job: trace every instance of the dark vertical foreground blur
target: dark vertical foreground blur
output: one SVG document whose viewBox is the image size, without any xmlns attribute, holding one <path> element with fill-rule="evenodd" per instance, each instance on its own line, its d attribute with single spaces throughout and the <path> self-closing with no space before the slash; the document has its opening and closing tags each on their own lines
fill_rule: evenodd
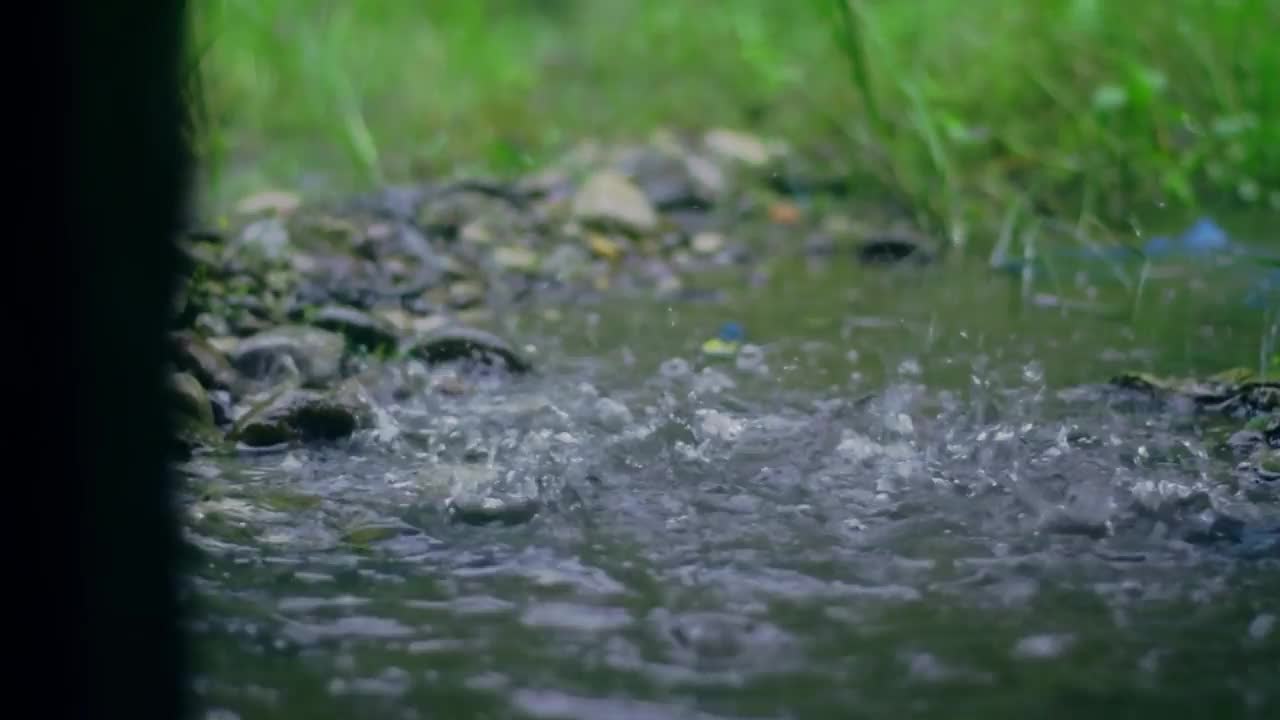
<svg viewBox="0 0 1280 720">
<path fill-rule="evenodd" d="M 76 393 L 77 443 L 54 461 L 74 463 L 80 489 L 82 577 L 80 619 L 87 630 L 79 653 L 84 691 L 76 697 L 82 717 L 180 717 L 189 713 L 182 696 L 185 650 L 178 632 L 177 526 L 170 502 L 165 451 L 168 429 L 164 380 L 165 334 L 175 275 L 174 236 L 184 212 L 189 165 L 181 134 L 180 63 L 185 42 L 184 2 L 180 0 L 135 0 L 126 3 L 76 2 L 70 14 L 71 105 L 64 131 L 68 133 L 69 214 L 64 218 L 69 235 L 54 273 L 72 273 L 68 302 L 81 325 L 69 352 Z"/>
</svg>

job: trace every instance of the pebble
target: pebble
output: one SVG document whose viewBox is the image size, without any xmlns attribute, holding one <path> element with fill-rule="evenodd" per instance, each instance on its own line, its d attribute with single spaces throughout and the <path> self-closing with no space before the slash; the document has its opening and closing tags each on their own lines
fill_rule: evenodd
<svg viewBox="0 0 1280 720">
<path fill-rule="evenodd" d="M 716 253 L 724 247 L 724 237 L 720 233 L 705 231 L 696 234 L 692 239 L 691 244 L 692 249 L 700 254 L 707 255 L 711 255 Z"/>
</svg>

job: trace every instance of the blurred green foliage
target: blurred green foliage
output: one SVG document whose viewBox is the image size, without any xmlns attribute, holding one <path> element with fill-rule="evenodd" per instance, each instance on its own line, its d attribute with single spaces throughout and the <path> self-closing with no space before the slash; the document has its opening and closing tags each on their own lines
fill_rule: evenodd
<svg viewBox="0 0 1280 720">
<path fill-rule="evenodd" d="M 523 171 L 585 138 L 642 139 L 657 127 L 696 130 L 720 124 L 755 130 L 844 159 L 841 168 L 881 190 L 897 193 L 961 242 L 964 228 L 999 228 L 1020 212 L 1122 224 L 1139 207 L 1280 204 L 1280 45 L 1269 36 L 1280 23 L 1280 4 L 1269 0 L 1045 0 L 1028 4 L 1003 0 L 806 0 L 740 0 L 720 4 L 664 0 L 450 0 L 349 3 L 309 0 L 209 0 L 194 6 L 191 19 L 193 136 L 204 163 L 205 197 L 216 204 L 267 185 L 345 190 L 451 172 L 506 174 Z"/>
</svg>

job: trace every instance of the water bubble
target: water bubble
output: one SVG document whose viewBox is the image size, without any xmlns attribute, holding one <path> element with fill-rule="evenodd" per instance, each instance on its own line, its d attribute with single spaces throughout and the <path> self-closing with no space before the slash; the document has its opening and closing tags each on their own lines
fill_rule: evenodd
<svg viewBox="0 0 1280 720">
<path fill-rule="evenodd" d="M 922 372 L 922 368 L 918 360 L 914 358 L 907 358 L 900 363 L 898 367 L 899 374 L 912 377 L 918 377 Z"/>
<path fill-rule="evenodd" d="M 1043 368 L 1038 362 L 1032 361 L 1024 366 L 1022 370 L 1022 377 L 1026 383 L 1038 385 L 1044 380 L 1044 372 Z"/>
</svg>

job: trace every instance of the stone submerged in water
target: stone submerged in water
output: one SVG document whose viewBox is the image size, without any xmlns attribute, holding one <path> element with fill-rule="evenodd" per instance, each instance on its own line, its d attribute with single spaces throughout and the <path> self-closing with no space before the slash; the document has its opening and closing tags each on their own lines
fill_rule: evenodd
<svg viewBox="0 0 1280 720">
<path fill-rule="evenodd" d="M 467 493 L 450 497 L 445 503 L 446 511 L 452 521 L 470 525 L 482 526 L 492 524 L 511 526 L 528 522 L 536 516 L 540 509 L 540 504 L 537 498 L 516 496 L 510 497 L 497 497 L 489 495 Z"/>
<path fill-rule="evenodd" d="M 1204 378 L 1164 377 L 1142 372 L 1123 373 L 1111 379 L 1110 384 L 1116 387 L 1140 392 L 1151 397 L 1167 400 L 1180 398 L 1191 401 L 1197 408 L 1234 417 L 1254 418 L 1280 410 L 1280 380 L 1272 374 L 1259 375 L 1247 369 L 1233 369 Z"/>
<path fill-rule="evenodd" d="M 507 342 L 489 332 L 465 326 L 454 325 L 439 328 L 414 341 L 407 353 L 430 364 L 441 364 L 453 362 L 477 362 L 488 365 L 502 364 L 510 371 L 522 373 L 532 370 L 532 364 L 513 349 Z"/>
<path fill-rule="evenodd" d="M 870 265 L 885 265 L 909 261 L 918 264 L 925 264 L 933 260 L 936 254 L 936 245 L 927 238 L 914 233 L 898 232 L 872 235 L 858 242 L 857 255 L 862 263 Z"/>
<path fill-rule="evenodd" d="M 342 335 L 324 329 L 294 325 L 287 325 L 258 333 L 239 342 L 230 357 L 236 368 L 246 376 L 258 380 L 268 379 L 286 367 L 296 368 L 305 385 L 319 385 L 338 377 L 345 348 L 345 340 Z"/>
<path fill-rule="evenodd" d="M 378 351 L 394 348 L 399 340 L 394 328 L 383 319 L 350 307 L 337 305 L 329 305 L 318 310 L 312 322 L 316 327 L 343 335 L 352 346 Z"/>
<path fill-rule="evenodd" d="M 263 447 L 298 441 L 314 441 L 337 440 L 350 436 L 365 420 L 363 409 L 355 400 L 340 393 L 323 394 L 307 390 L 292 389 L 281 392 L 257 405 L 240 420 L 230 434 L 230 438 L 251 447 Z"/>
<path fill-rule="evenodd" d="M 574 218 L 584 223 L 625 230 L 636 233 L 646 233 L 655 230 L 658 224 L 658 216 L 649 199 L 624 175 L 616 171 L 606 170 L 597 173 L 588 178 L 574 197 L 572 208 Z"/>
</svg>

